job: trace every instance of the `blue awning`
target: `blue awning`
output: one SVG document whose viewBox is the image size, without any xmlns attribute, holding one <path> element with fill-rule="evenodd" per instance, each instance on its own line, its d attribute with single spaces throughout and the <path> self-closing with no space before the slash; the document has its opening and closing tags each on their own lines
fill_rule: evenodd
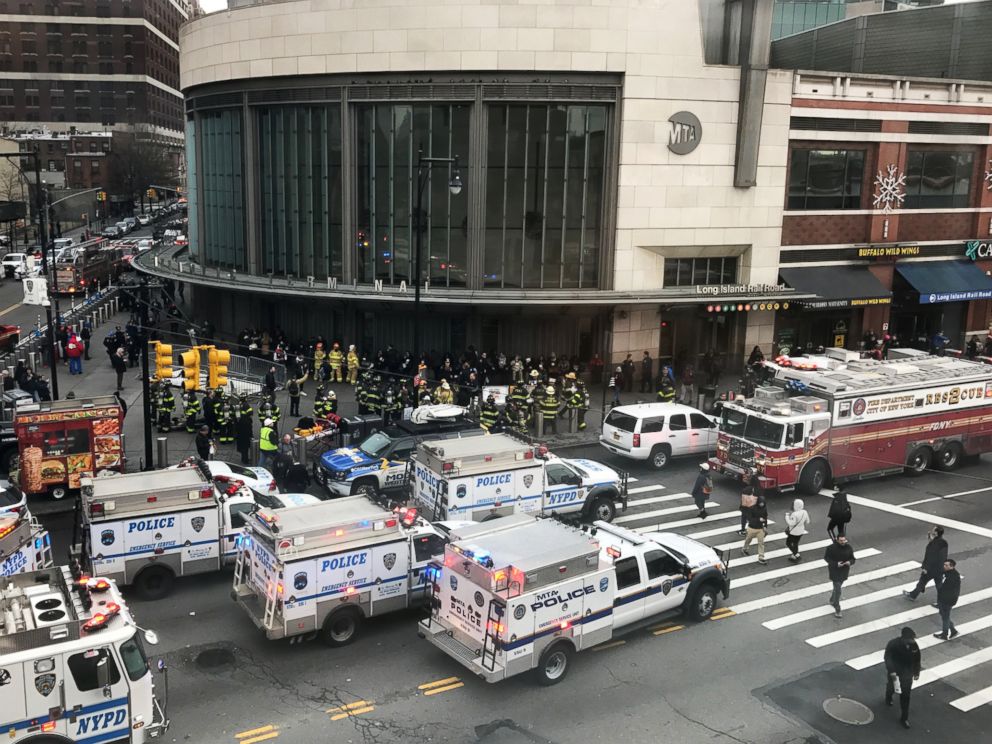
<svg viewBox="0 0 992 744">
<path fill-rule="evenodd" d="M 966 261 L 930 261 L 901 264 L 897 264 L 896 269 L 903 278 L 920 293 L 920 304 L 929 304 L 986 299 L 992 299 L 992 279 L 974 263 Z"/>
</svg>

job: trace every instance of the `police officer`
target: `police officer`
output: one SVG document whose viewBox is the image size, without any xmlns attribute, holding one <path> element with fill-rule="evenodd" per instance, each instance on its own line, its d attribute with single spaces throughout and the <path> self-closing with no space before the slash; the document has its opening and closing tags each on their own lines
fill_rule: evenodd
<svg viewBox="0 0 992 744">
<path fill-rule="evenodd" d="M 499 415 L 499 410 L 496 404 L 494 395 L 489 394 L 481 407 L 479 417 L 480 425 L 484 430 L 489 431 L 493 428 Z"/>
<path fill-rule="evenodd" d="M 342 373 L 342 368 L 344 361 L 344 356 L 341 350 L 338 342 L 334 342 L 331 350 L 328 355 L 328 359 L 330 368 L 330 379 L 335 382 L 343 382 Z"/>
<path fill-rule="evenodd" d="M 197 429 L 196 423 L 196 419 L 201 410 L 201 405 L 194 391 L 186 391 L 183 396 L 184 404 L 185 428 L 188 433 L 196 433 Z"/>
<path fill-rule="evenodd" d="M 540 401 L 540 408 L 544 415 L 544 430 L 546 434 L 550 428 L 557 436 L 557 420 L 559 404 L 558 398 L 553 387 L 549 385 L 544 390 L 544 396 Z"/>
</svg>

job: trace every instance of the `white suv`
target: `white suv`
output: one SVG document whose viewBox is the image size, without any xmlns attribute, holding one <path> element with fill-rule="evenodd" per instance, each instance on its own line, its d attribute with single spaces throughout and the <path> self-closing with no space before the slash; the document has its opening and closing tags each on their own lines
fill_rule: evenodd
<svg viewBox="0 0 992 744">
<path fill-rule="evenodd" d="M 692 407 L 674 403 L 658 402 L 613 407 L 604 423 L 599 443 L 613 453 L 636 460 L 648 461 L 656 470 L 664 468 L 672 456 L 693 455 L 704 456 L 715 449 L 717 441 L 717 424 L 716 419 Z"/>
</svg>

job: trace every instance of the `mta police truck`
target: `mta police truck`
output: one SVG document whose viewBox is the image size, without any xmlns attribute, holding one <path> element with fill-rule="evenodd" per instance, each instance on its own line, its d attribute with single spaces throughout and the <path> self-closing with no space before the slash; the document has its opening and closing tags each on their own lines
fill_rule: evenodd
<svg viewBox="0 0 992 744">
<path fill-rule="evenodd" d="M 0 727 L 5 741 L 14 744 L 96 743 L 140 744 L 164 735 L 170 722 L 155 695 L 155 685 L 142 642 L 158 643 L 153 631 L 140 632 L 115 584 L 105 578 L 89 578 L 63 565 L 4 578 L 0 584 L 0 709 Z"/>
<path fill-rule="evenodd" d="M 413 467 L 412 497 L 420 511 L 434 520 L 459 518 L 474 521 L 483 521 L 514 513 L 575 515 L 590 520 L 612 521 L 618 510 L 626 510 L 627 475 L 586 459 L 563 459 L 507 433 L 477 438 L 423 442 L 418 448 Z"/>
<path fill-rule="evenodd" d="M 50 534 L 24 509 L 23 511 L 0 517 L 0 578 L 50 567 L 53 563 Z"/>
</svg>

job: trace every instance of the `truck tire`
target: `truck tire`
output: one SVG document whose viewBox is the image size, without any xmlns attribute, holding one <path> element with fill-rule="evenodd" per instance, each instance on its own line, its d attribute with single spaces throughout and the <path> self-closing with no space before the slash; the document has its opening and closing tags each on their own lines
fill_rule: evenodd
<svg viewBox="0 0 992 744">
<path fill-rule="evenodd" d="M 375 501 L 378 496 L 378 489 L 374 481 L 365 480 L 358 483 L 352 488 L 352 495 L 360 495 L 364 496 L 370 500 Z"/>
<path fill-rule="evenodd" d="M 49 493 L 52 499 L 57 500 L 61 500 L 65 498 L 68 494 L 68 488 L 65 486 L 54 486 L 50 488 Z"/>
<path fill-rule="evenodd" d="M 800 475 L 798 486 L 800 491 L 806 495 L 818 495 L 821 489 L 825 487 L 828 481 L 829 473 L 827 465 L 821 459 L 810 463 L 805 466 Z"/>
<path fill-rule="evenodd" d="M 715 588 L 708 584 L 703 584 L 693 592 L 690 600 L 686 606 L 686 613 L 688 618 L 693 622 L 701 622 L 709 619 L 717 605 L 717 592 Z"/>
<path fill-rule="evenodd" d="M 558 642 L 549 646 L 542 654 L 535 672 L 539 684 L 543 686 L 549 686 L 557 684 L 566 677 L 574 654 L 572 646 L 566 642 Z"/>
<path fill-rule="evenodd" d="M 905 475 L 916 476 L 924 474 L 931 466 L 933 459 L 933 453 L 932 449 L 926 446 L 919 446 L 912 452 L 907 460 L 905 471 Z"/>
<path fill-rule="evenodd" d="M 354 641 L 360 633 L 363 619 L 360 611 L 354 607 L 345 607 L 329 615 L 325 620 L 321 630 L 320 637 L 323 643 L 330 647 L 339 647 L 347 645 Z"/>
<path fill-rule="evenodd" d="M 144 569 L 139 573 L 134 582 L 135 589 L 143 599 L 151 601 L 162 599 L 171 593 L 175 578 L 174 574 L 168 569 L 162 566 L 153 566 Z"/>
<path fill-rule="evenodd" d="M 594 520 L 599 520 L 607 522 L 612 522 L 616 515 L 616 509 L 612 498 L 601 496 L 594 500 L 589 509 L 589 516 Z"/>
<path fill-rule="evenodd" d="M 947 471 L 956 469 L 961 463 L 963 456 L 963 449 L 960 443 L 956 442 L 949 442 L 938 451 L 936 458 L 936 465 L 940 470 Z"/>
<path fill-rule="evenodd" d="M 650 465 L 656 470 L 663 470 L 667 465 L 671 456 L 671 448 L 667 445 L 657 445 L 652 450 L 649 459 Z"/>
</svg>

